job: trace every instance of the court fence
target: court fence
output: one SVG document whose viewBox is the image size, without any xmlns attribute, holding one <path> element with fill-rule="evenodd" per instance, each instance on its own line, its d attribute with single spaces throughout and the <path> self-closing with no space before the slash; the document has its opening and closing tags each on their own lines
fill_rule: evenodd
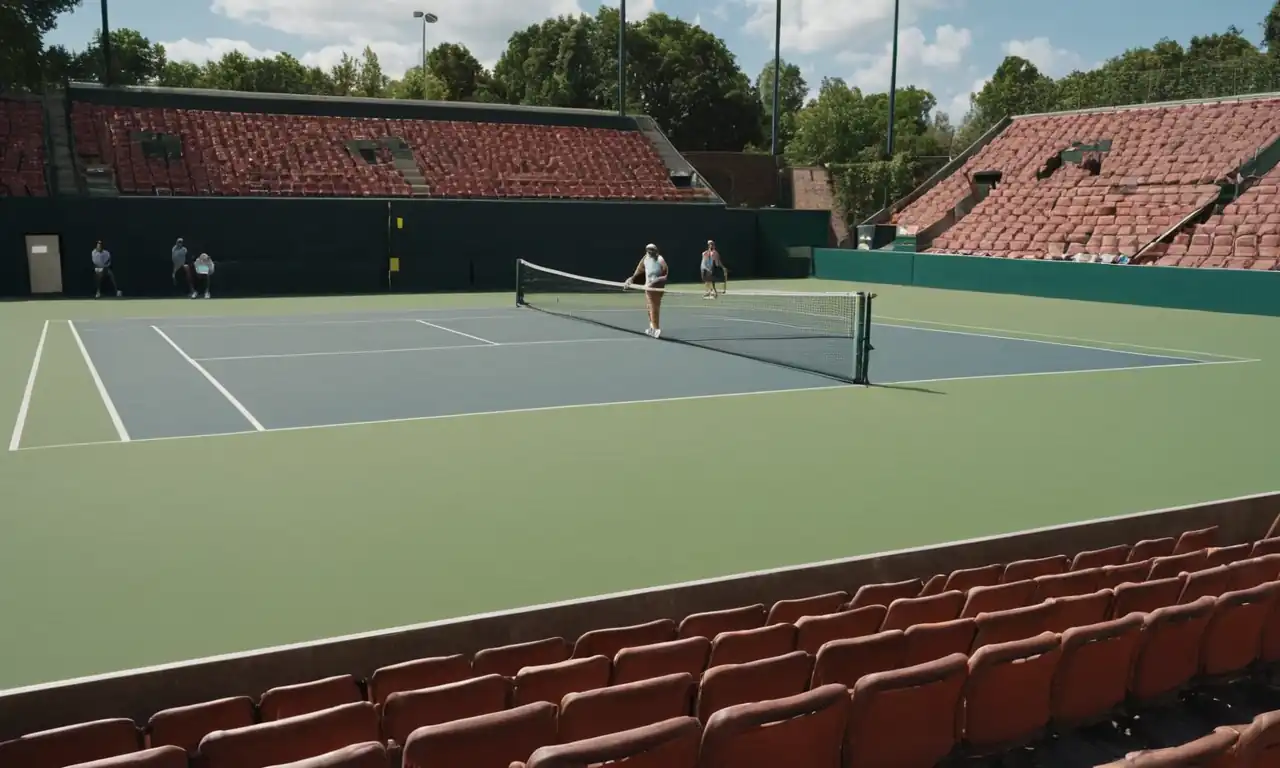
<svg viewBox="0 0 1280 768">
<path fill-rule="evenodd" d="M 1280 316 L 1280 272 L 1102 264 L 932 254 L 907 252 L 816 248 L 812 253 L 813 276 L 825 279 L 1028 296 L 1255 315 Z"/>
</svg>

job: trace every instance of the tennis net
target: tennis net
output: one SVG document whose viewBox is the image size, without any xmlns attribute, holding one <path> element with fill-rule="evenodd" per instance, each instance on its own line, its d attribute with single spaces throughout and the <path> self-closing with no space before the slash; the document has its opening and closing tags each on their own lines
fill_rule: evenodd
<svg viewBox="0 0 1280 768">
<path fill-rule="evenodd" d="M 871 294 L 858 292 L 834 293 L 735 290 L 710 299 L 700 290 L 661 289 L 661 338 L 814 373 L 843 381 L 868 384 Z M 649 325 L 643 287 L 577 275 L 517 260 L 517 304 L 551 314 L 573 318 L 641 335 Z"/>
</svg>

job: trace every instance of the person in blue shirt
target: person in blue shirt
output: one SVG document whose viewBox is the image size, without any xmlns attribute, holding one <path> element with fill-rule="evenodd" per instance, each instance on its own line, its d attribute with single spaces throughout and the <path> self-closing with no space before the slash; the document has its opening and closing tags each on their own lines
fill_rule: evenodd
<svg viewBox="0 0 1280 768">
<path fill-rule="evenodd" d="M 98 241 L 91 255 L 95 276 L 95 298 L 100 298 L 104 276 L 110 279 L 112 287 L 116 288 L 116 297 L 123 296 L 112 270 L 112 258 L 110 253 L 105 247 L 102 241 Z"/>
</svg>

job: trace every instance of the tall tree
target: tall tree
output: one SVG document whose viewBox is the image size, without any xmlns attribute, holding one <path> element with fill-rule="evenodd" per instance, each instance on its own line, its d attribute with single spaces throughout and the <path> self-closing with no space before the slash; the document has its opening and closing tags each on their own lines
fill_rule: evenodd
<svg viewBox="0 0 1280 768">
<path fill-rule="evenodd" d="M 488 75 L 478 61 L 466 46 L 453 43 L 442 43 L 429 52 L 427 58 L 427 69 L 431 74 L 445 85 L 445 98 L 454 101 L 461 101 L 471 99 Z"/>
<path fill-rule="evenodd" d="M 424 79 L 422 67 L 418 66 L 407 70 L 401 79 L 389 82 L 386 91 L 386 95 L 395 99 L 444 101 L 448 99 L 448 92 L 446 84 L 428 69 Z"/>
<path fill-rule="evenodd" d="M 112 76 L 111 80 L 114 85 L 139 85 L 152 84 L 159 80 L 167 62 L 166 53 L 162 45 L 152 42 L 137 31 L 129 28 L 118 28 L 110 31 Z M 73 68 L 78 79 L 101 81 L 103 77 L 104 64 L 100 32 L 92 38 L 83 52 L 77 55 Z"/>
<path fill-rule="evenodd" d="M 332 67 L 329 75 L 333 85 L 333 95 L 342 96 L 347 96 L 355 93 L 359 84 L 360 68 L 359 63 L 345 51 L 337 64 Z"/>
<path fill-rule="evenodd" d="M 40 87 L 44 79 L 45 48 L 42 39 L 54 27 L 58 15 L 72 10 L 80 4 L 80 0 L 2 0 L 0 4 L 0 91 L 13 90 L 34 90 Z"/>
<path fill-rule="evenodd" d="M 1280 0 L 1276 1 L 1262 23 L 1264 45 L 1268 53 L 1273 56 L 1280 56 Z"/>
<path fill-rule="evenodd" d="M 965 134 L 980 134 L 1006 116 L 1047 111 L 1053 107 L 1055 92 L 1054 82 L 1038 70 L 1035 65 L 1023 58 L 1010 55 L 1003 60 L 992 77 L 979 92 L 972 95 L 970 112 L 966 117 Z"/>
<path fill-rule="evenodd" d="M 384 93 L 389 80 L 383 72 L 377 54 L 367 45 L 363 52 L 358 70 L 357 85 L 358 95 L 372 98 L 381 97 Z"/>
<path fill-rule="evenodd" d="M 779 146 L 783 152 L 792 135 L 794 135 L 796 114 L 804 107 L 808 91 L 808 86 L 798 66 L 782 60 L 780 68 L 781 76 L 779 80 Z M 767 62 L 755 82 L 755 88 L 762 106 L 765 123 L 761 128 L 766 141 L 770 138 L 772 127 L 774 69 L 773 62 Z"/>
</svg>

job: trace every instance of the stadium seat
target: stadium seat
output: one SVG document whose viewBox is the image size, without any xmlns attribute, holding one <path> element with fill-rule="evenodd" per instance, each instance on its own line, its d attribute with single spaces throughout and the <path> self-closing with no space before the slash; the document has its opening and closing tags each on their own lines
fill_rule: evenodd
<svg viewBox="0 0 1280 768">
<path fill-rule="evenodd" d="M 1201 529 L 1186 531 L 1179 536 L 1176 542 L 1173 554 L 1177 555 L 1202 550 L 1208 550 L 1214 547 L 1217 540 L 1218 526 L 1214 525 Z"/>
<path fill-rule="evenodd" d="M 1268 554 L 1238 561 L 1225 566 L 1228 570 L 1228 589 L 1233 590 L 1244 589 L 1277 580 L 1280 576 L 1280 554 Z"/>
<path fill-rule="evenodd" d="M 1192 603 L 1158 608 L 1145 615 L 1143 629 L 1130 680 L 1130 698 L 1141 706 L 1157 706 L 1173 701 L 1172 697 L 1186 687 L 1198 673 L 1202 637 L 1214 610 L 1216 600 L 1206 597 Z"/>
<path fill-rule="evenodd" d="M 537 641 L 516 644 L 482 650 L 476 653 L 472 661 L 472 674 L 478 677 L 491 674 L 497 674 L 513 679 L 521 669 L 527 666 L 541 666 L 568 660 L 570 653 L 570 646 L 563 638 L 555 637 Z"/>
<path fill-rule="evenodd" d="M 1150 571 L 1152 560 L 1148 559 L 1116 566 L 1109 566 L 1103 567 L 1098 583 L 1098 587 L 1114 588 L 1126 583 L 1140 583 L 1146 580 L 1147 575 Z"/>
<path fill-rule="evenodd" d="M 1159 749 L 1145 750 L 1129 753 L 1123 760 L 1110 763 L 1099 768 L 1210 768 L 1223 765 L 1237 741 L 1237 733 L 1231 728 L 1221 727 L 1200 738 L 1185 744 Z"/>
<path fill-rule="evenodd" d="M 775 603 L 770 610 L 766 620 L 768 625 L 784 623 L 795 624 L 799 619 L 809 616 L 816 616 L 830 614 L 839 610 L 850 598 L 846 592 L 841 591 L 792 600 L 782 600 Z"/>
<path fill-rule="evenodd" d="M 1142 540 L 1134 544 L 1129 554 L 1127 562 L 1134 563 L 1172 555 L 1177 542 L 1171 537 L 1163 537 L 1155 539 Z"/>
<path fill-rule="evenodd" d="M 959 618 L 966 598 L 963 592 L 951 590 L 933 595 L 915 598 L 900 598 L 890 604 L 881 629 L 886 630 L 896 629 L 903 630 L 915 624 L 944 622 Z"/>
<path fill-rule="evenodd" d="M 1183 589 L 1179 597 L 1179 603 L 1188 603 L 1204 596 L 1216 597 L 1229 590 L 1231 572 L 1224 565 L 1215 568 L 1201 570 L 1187 575 Z"/>
<path fill-rule="evenodd" d="M 177 746 L 164 746 L 88 762 L 77 763 L 66 768 L 188 768 L 188 753 Z"/>
<path fill-rule="evenodd" d="M 974 568 L 955 570 L 948 576 L 944 586 L 944 590 L 955 590 L 966 592 L 973 587 L 994 585 L 999 583 L 1003 574 L 1004 566 L 997 564 L 993 564 Z"/>
<path fill-rule="evenodd" d="M 686 716 L 590 739 L 552 746 L 541 747 L 532 754 L 527 764 L 512 764 L 512 768 L 578 768 L 616 763 L 631 768 L 697 768 L 703 727 L 695 718 Z"/>
<path fill-rule="evenodd" d="M 764 626 L 766 618 L 766 611 L 763 603 L 739 608 L 692 614 L 681 621 L 678 630 L 678 637 L 683 638 L 699 636 L 710 640 L 724 632 L 748 630 Z"/>
<path fill-rule="evenodd" d="M 48 195 L 45 177 L 46 170 L 45 123 L 43 106 L 35 98 L 0 98 L 0 197 L 44 197 Z"/>
<path fill-rule="evenodd" d="M 823 615 L 805 616 L 795 623 L 797 634 L 796 649 L 816 655 L 821 647 L 827 642 L 834 640 L 855 638 L 877 633 L 888 610 L 883 605 L 869 605 L 864 607 Z"/>
<path fill-rule="evenodd" d="M 1175 577 L 1183 573 L 1194 573 L 1203 567 L 1207 557 L 1207 550 L 1198 550 L 1181 554 L 1153 558 L 1146 579 L 1153 580 Z"/>
<path fill-rule="evenodd" d="M 1280 595 L 1280 583 L 1272 582 L 1251 589 L 1224 593 L 1216 599 L 1212 614 L 1205 628 L 1200 647 L 1199 674 L 1203 682 L 1231 680 L 1247 670 L 1260 656 L 1264 629 Z"/>
<path fill-rule="evenodd" d="M 216 730 L 227 730 L 253 725 L 256 721 L 254 702 L 248 697 L 233 697 L 214 701 L 163 710 L 152 715 L 144 729 L 148 746 L 155 747 L 170 745 L 178 747 L 191 754 L 195 754 L 203 737 Z"/>
<path fill-rule="evenodd" d="M 902 598 L 912 598 L 920 596 L 924 585 L 920 579 L 912 579 L 896 582 L 865 585 L 859 588 L 848 605 L 849 608 L 860 608 L 873 605 L 881 605 L 886 607 L 891 604 L 894 600 Z"/>
<path fill-rule="evenodd" d="M 433 687 L 472 678 L 471 660 L 465 655 L 458 655 L 420 659 L 382 667 L 376 670 L 368 682 L 369 700 L 380 706 L 393 693 Z"/>
<path fill-rule="evenodd" d="M 1133 612 L 1148 613 L 1159 608 L 1177 604 L 1186 582 L 1186 577 L 1180 576 L 1151 581 L 1121 584 L 1114 589 L 1114 598 L 1112 606 L 1112 616 L 1118 618 Z"/>
<path fill-rule="evenodd" d="M 977 629 L 972 648 L 973 652 L 987 645 L 1007 643 L 1037 636 L 1046 631 L 1054 615 L 1054 605 L 1052 601 L 1046 601 L 1035 605 L 981 614 L 975 618 Z"/>
<path fill-rule="evenodd" d="M 691 715 L 697 684 L 695 678 L 685 672 L 671 675 L 584 692 L 567 694 L 561 702 L 559 720 L 559 737 L 561 741 L 580 741 Z"/>
<path fill-rule="evenodd" d="M 1280 710 L 1259 714 L 1250 723 L 1229 727 L 1239 735 L 1232 749 L 1231 757 L 1236 766 L 1266 766 L 1275 765 L 1280 752 Z"/>
<path fill-rule="evenodd" d="M 1035 601 L 1040 602 L 1047 599 L 1072 595 L 1090 594 L 1101 588 L 1104 572 L 1102 567 L 1097 567 L 1067 572 L 1062 574 L 1037 576 L 1034 580 L 1036 587 Z"/>
<path fill-rule="evenodd" d="M 507 766 L 515 762 L 527 761 L 537 749 L 557 743 L 557 706 L 547 702 L 536 702 L 505 711 L 451 721 L 446 723 L 419 728 L 410 735 L 403 751 L 403 768 L 439 768 Z"/>
<path fill-rule="evenodd" d="M 1262 539 L 1254 542 L 1251 549 L 1251 557 L 1261 557 L 1267 555 L 1275 555 L 1280 554 L 1280 537 Z"/>
<path fill-rule="evenodd" d="M 903 665 L 907 646 L 906 635 L 902 630 L 886 630 L 871 636 L 827 642 L 818 652 L 814 666 L 811 687 L 815 688 L 838 682 L 851 690 L 860 678 L 868 674 L 895 669 Z"/>
<path fill-rule="evenodd" d="M 1050 602 L 1052 607 L 1045 624 L 1046 630 L 1061 633 L 1070 628 L 1096 624 L 1104 621 L 1110 617 L 1114 594 L 1111 590 L 1104 589 L 1090 594 L 1052 598 Z"/>
<path fill-rule="evenodd" d="M 516 707 L 543 701 L 558 705 L 563 697 L 570 693 L 588 691 L 609 686 L 612 662 L 606 656 L 594 656 L 589 658 L 573 659 L 546 665 L 524 667 L 515 677 L 513 703 Z"/>
<path fill-rule="evenodd" d="M 683 672 L 699 679 L 710 657 L 711 642 L 701 635 L 668 642 L 623 649 L 618 652 L 613 661 L 612 684 L 617 685 Z"/>
<path fill-rule="evenodd" d="M 736 664 L 783 655 L 796 649 L 796 630 L 793 624 L 777 624 L 754 629 L 722 632 L 715 637 L 712 642 L 708 669 L 725 664 Z"/>
<path fill-rule="evenodd" d="M 831 685 L 779 699 L 738 705 L 720 709 L 706 721 L 700 752 L 699 768 L 735 768 L 746 765 L 775 766 L 785 765 L 789 768 L 833 768 L 840 765 L 842 746 L 849 714 L 849 693 L 843 686 Z"/>
<path fill-rule="evenodd" d="M 1061 555 L 1057 555 L 1043 558 L 1014 561 L 1005 566 L 1001 579 L 1002 583 L 1008 583 L 1026 580 L 1032 580 L 1038 577 L 1059 574 L 1066 571 L 1069 563 L 1066 557 Z"/>
<path fill-rule="evenodd" d="M 968 673 L 967 658 L 962 654 L 953 654 L 936 660 L 900 669 L 869 674 L 859 679 L 851 694 L 848 726 L 845 738 L 845 765 L 933 766 L 941 763 L 959 746 L 961 701 Z"/>
<path fill-rule="evenodd" d="M 814 668 L 814 657 L 799 650 L 785 655 L 737 664 L 729 664 L 708 669 L 703 675 L 699 685 L 695 709 L 696 716 L 704 723 L 717 711 L 733 705 L 788 697 L 802 692 L 809 688 L 809 681 Z"/>
<path fill-rule="evenodd" d="M 918 624 L 909 627 L 905 632 L 905 649 L 901 666 L 910 666 L 933 661 L 956 653 L 967 654 L 972 646 L 977 629 L 976 621 L 972 618 L 963 618 L 945 622 Z"/>
<path fill-rule="evenodd" d="M 200 743 L 197 756 L 205 768 L 261 768 L 319 756 L 347 746 L 380 740 L 378 717 L 374 705 L 366 702 L 343 705 L 329 709 L 233 729 L 216 731 L 205 736 Z"/>
<path fill-rule="evenodd" d="M 499 675 L 486 676 L 422 689 L 396 692 L 389 695 L 381 707 L 381 732 L 394 751 L 400 749 L 414 730 L 420 727 L 502 711 L 510 707 L 513 697 L 513 686 L 510 680 Z"/>
<path fill-rule="evenodd" d="M 574 646 L 571 658 L 586 658 L 592 656 L 604 656 L 612 659 L 621 649 L 665 642 L 676 639 L 677 625 L 672 619 L 662 619 L 634 626 L 612 628 L 589 631 L 580 636 Z"/>
<path fill-rule="evenodd" d="M 119 756 L 139 751 L 141 747 L 140 731 L 131 719 L 118 718 L 101 720 L 33 733 L 0 744 L 0 766 L 20 766 L 24 768 L 63 768 L 72 764 Z"/>
<path fill-rule="evenodd" d="M 989 586 L 977 586 L 968 590 L 966 601 L 960 614 L 961 618 L 972 618 L 982 613 L 1021 607 L 1031 604 L 1036 592 L 1036 584 L 1030 580 L 1024 580 Z"/>
<path fill-rule="evenodd" d="M 356 679 L 350 675 L 341 675 L 310 682 L 273 688 L 263 694 L 257 706 L 263 722 L 304 714 L 364 700 L 364 696 Z"/>
<path fill-rule="evenodd" d="M 1088 570 L 1125 564 L 1132 548 L 1128 545 L 1117 545 L 1101 549 L 1081 551 L 1073 557 L 1070 567 L 1070 571 Z"/>
<path fill-rule="evenodd" d="M 1120 618 L 1071 628 L 1061 634 L 1061 656 L 1053 679 L 1051 695 L 1051 718 L 1056 730 L 1066 731 L 1105 720 L 1124 704 L 1131 669 L 1143 628 L 1143 617 L 1137 613 Z"/>
<path fill-rule="evenodd" d="M 990 644 L 976 650 L 969 659 L 969 673 L 964 688 L 964 744 L 970 754 L 981 756 L 1029 744 L 1042 736 L 1050 723 L 1052 685 L 1061 651 L 1061 638 L 1051 631 L 1034 637 L 1003 643 Z"/>
<path fill-rule="evenodd" d="M 945 587 L 949 574 L 937 574 L 927 579 L 919 592 L 918 597 L 925 597 L 940 594 L 945 591 Z"/>
<path fill-rule="evenodd" d="M 1252 547 L 1251 543 L 1246 543 L 1218 548 L 1209 548 L 1206 558 L 1206 568 L 1210 568 L 1230 564 L 1248 558 Z"/>
<path fill-rule="evenodd" d="M 390 761 L 387 750 L 381 743 L 371 742 L 349 746 L 314 757 L 269 767 L 272 768 L 395 768 Z"/>
</svg>

